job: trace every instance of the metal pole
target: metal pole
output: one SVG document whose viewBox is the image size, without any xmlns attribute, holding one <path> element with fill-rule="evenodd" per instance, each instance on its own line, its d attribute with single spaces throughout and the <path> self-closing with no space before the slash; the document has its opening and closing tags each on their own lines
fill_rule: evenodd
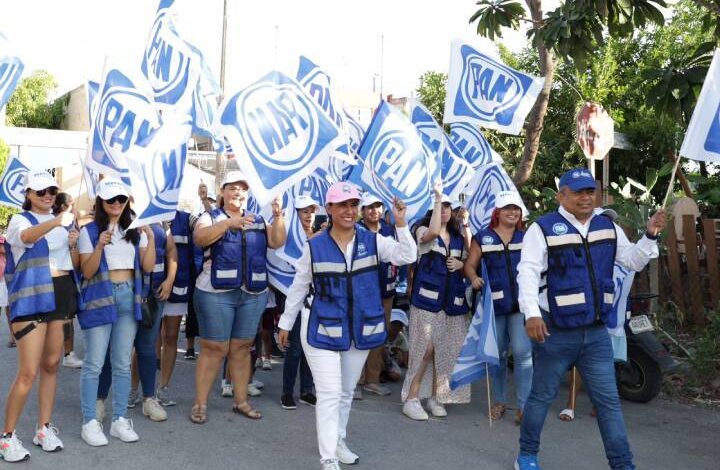
<svg viewBox="0 0 720 470">
<path fill-rule="evenodd" d="M 226 61 L 227 43 L 227 0 L 223 0 L 222 40 L 221 47 L 221 60 L 220 81 L 221 95 L 220 100 L 223 99 L 225 91 L 225 85 L 226 69 L 225 65 Z M 220 190 L 220 185 L 226 165 L 224 152 L 216 152 L 214 173 L 215 175 L 215 185 L 214 189 L 216 194 L 219 194 Z"/>
<path fill-rule="evenodd" d="M 603 205 L 608 205 L 608 198 L 609 176 L 609 164 L 610 166 L 609 151 L 605 156 L 603 160 Z"/>
<path fill-rule="evenodd" d="M 381 40 L 380 63 L 380 100 L 384 99 L 383 91 L 384 59 L 384 34 L 381 34 Z"/>
</svg>

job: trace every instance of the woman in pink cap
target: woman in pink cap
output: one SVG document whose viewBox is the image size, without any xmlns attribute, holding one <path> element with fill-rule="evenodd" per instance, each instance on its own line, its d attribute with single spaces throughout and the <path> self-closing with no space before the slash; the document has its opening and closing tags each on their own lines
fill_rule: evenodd
<svg viewBox="0 0 720 470">
<path fill-rule="evenodd" d="M 386 337 L 385 318 L 380 287 L 378 283 L 380 264 L 389 262 L 398 266 L 414 262 L 416 258 L 416 247 L 405 221 L 406 205 L 396 198 L 393 208 L 397 231 L 397 240 L 380 236 L 357 224 L 361 194 L 356 186 L 346 182 L 332 184 L 327 193 L 325 206 L 331 221 L 328 228 L 310 239 L 296 265 L 296 275 L 288 293 L 284 312 L 279 323 L 281 343 L 287 345 L 289 332 L 293 327 L 298 313 L 302 308 L 301 342 L 313 375 L 317 394 L 316 421 L 319 450 L 323 470 L 340 470 L 339 463 L 352 464 L 359 462 L 359 457 L 348 448 L 345 442 L 347 425 L 354 389 L 364 366 L 369 350 L 384 344 Z"/>
</svg>

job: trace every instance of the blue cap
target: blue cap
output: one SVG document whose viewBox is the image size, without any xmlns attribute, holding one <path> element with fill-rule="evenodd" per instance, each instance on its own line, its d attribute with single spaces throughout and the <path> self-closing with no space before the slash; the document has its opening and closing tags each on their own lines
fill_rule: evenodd
<svg viewBox="0 0 720 470">
<path fill-rule="evenodd" d="M 561 177 L 559 183 L 559 187 L 560 189 L 565 186 L 569 187 L 573 191 L 578 191 L 586 189 L 596 189 L 597 183 L 587 168 L 575 168 L 564 173 Z"/>
</svg>

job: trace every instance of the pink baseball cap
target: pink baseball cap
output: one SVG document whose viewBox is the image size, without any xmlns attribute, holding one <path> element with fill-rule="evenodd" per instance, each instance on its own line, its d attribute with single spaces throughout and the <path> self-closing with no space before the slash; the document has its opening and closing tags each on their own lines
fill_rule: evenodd
<svg viewBox="0 0 720 470">
<path fill-rule="evenodd" d="M 338 203 L 353 199 L 361 200 L 360 190 L 356 185 L 346 182 L 337 182 L 331 185 L 326 194 L 326 203 Z"/>
</svg>

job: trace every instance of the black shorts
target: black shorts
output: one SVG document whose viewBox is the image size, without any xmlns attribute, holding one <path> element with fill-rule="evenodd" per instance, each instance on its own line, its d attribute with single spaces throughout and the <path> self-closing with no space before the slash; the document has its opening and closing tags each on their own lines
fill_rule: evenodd
<svg viewBox="0 0 720 470">
<path fill-rule="evenodd" d="M 77 310 L 77 297 L 78 293 L 76 285 L 71 275 L 65 275 L 52 278 L 55 298 L 55 303 L 56 307 L 54 311 L 45 313 L 39 313 L 16 317 L 11 321 L 12 323 L 32 321 L 39 322 L 48 322 L 58 320 L 65 320 L 74 318 Z"/>
</svg>

